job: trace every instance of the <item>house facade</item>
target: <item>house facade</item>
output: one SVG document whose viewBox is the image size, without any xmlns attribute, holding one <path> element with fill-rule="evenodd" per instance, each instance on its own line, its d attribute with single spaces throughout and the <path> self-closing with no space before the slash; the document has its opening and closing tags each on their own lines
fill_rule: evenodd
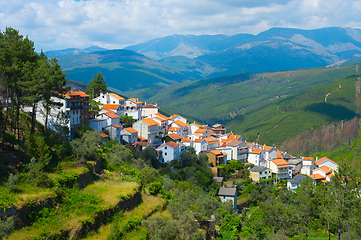
<svg viewBox="0 0 361 240">
<path fill-rule="evenodd" d="M 174 142 L 168 142 L 159 146 L 156 150 L 160 152 L 161 150 L 162 154 L 160 160 L 162 162 L 169 162 L 175 159 L 179 159 L 180 157 L 180 152 L 181 154 L 180 148 L 178 144 Z"/>
</svg>

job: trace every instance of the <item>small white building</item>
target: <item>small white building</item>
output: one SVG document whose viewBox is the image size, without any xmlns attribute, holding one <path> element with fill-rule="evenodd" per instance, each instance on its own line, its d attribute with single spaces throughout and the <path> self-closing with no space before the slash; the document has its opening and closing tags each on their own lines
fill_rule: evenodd
<svg viewBox="0 0 361 240">
<path fill-rule="evenodd" d="M 290 190 L 294 190 L 298 188 L 298 187 L 306 177 L 307 176 L 299 175 L 298 175 L 293 178 L 288 180 L 287 184 L 287 188 Z"/>
<path fill-rule="evenodd" d="M 335 171 L 339 170 L 338 169 L 338 164 L 335 162 L 331 160 L 326 157 L 324 157 L 320 159 L 315 162 L 316 166 L 316 167 L 320 168 L 318 167 L 326 166 L 334 170 Z"/>
<path fill-rule="evenodd" d="M 92 129 L 96 129 L 99 133 L 100 132 L 104 131 L 107 126 L 108 126 L 107 121 L 107 119 L 98 118 L 96 119 L 90 119 L 89 121 L 89 125 Z"/>
<path fill-rule="evenodd" d="M 180 148 L 178 144 L 171 141 L 172 142 L 168 142 L 161 145 L 156 149 L 159 153 L 160 150 L 162 153 L 162 155 L 160 161 L 164 163 L 165 162 L 169 162 L 175 159 L 179 159 L 180 157 Z"/>
<path fill-rule="evenodd" d="M 120 134 L 122 127 L 120 125 L 116 124 L 112 124 L 112 125 L 106 127 L 106 128 L 109 132 L 109 137 L 112 139 L 116 139 L 119 143 L 121 140 L 121 138 Z"/>
<path fill-rule="evenodd" d="M 106 112 L 101 114 L 96 118 L 105 119 L 106 119 L 107 123 L 107 126 L 110 126 L 114 124 L 120 125 L 120 120 L 118 115 L 111 111 L 108 112 Z"/>
<path fill-rule="evenodd" d="M 138 131 L 132 128 L 133 127 L 129 127 L 121 130 L 121 137 L 125 144 L 134 144 L 138 139 Z"/>
<path fill-rule="evenodd" d="M 301 174 L 307 175 L 311 175 L 314 168 L 314 159 L 311 157 L 302 157 L 302 163 Z"/>
<path fill-rule="evenodd" d="M 159 110 L 159 109 L 156 104 L 148 104 L 142 107 L 142 111 L 141 114 L 142 118 L 155 117 Z"/>
<path fill-rule="evenodd" d="M 268 162 L 268 168 L 271 169 L 272 173 L 272 177 L 275 178 L 282 179 L 286 179 L 290 178 L 289 174 L 290 166 L 287 161 L 286 161 L 283 159 L 274 159 L 269 161 Z"/>
<path fill-rule="evenodd" d="M 261 166 L 261 152 L 265 150 L 257 148 L 252 148 L 248 153 L 248 162 L 256 166 Z"/>
<path fill-rule="evenodd" d="M 203 139 L 195 139 L 193 142 L 193 146 L 196 152 L 196 154 L 198 154 L 202 152 L 206 152 L 208 147 L 207 141 Z"/>
<path fill-rule="evenodd" d="M 225 188 L 223 187 L 219 189 L 218 195 L 223 203 L 229 201 L 231 201 L 235 211 L 237 212 L 237 188 Z"/>
<path fill-rule="evenodd" d="M 160 140 L 158 139 L 159 135 L 161 128 L 161 127 L 158 122 L 155 121 L 149 118 L 145 119 L 142 119 L 135 122 L 132 127 L 137 131 L 138 131 L 138 136 L 143 137 L 141 138 L 147 139 L 147 141 L 152 143 L 153 145 L 157 145 Z"/>
<path fill-rule="evenodd" d="M 97 97 L 93 99 L 93 100 L 102 104 L 113 104 L 120 105 L 124 104 L 125 99 L 122 97 L 114 93 L 100 93 L 100 96 Z"/>
</svg>

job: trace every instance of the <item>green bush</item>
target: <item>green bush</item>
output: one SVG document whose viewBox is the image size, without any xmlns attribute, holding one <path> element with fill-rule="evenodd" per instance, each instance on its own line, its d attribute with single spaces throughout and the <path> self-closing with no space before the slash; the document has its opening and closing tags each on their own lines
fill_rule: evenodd
<svg viewBox="0 0 361 240">
<path fill-rule="evenodd" d="M 18 179 L 18 175 L 14 175 L 11 173 L 8 179 L 8 180 L 7 184 L 6 184 L 10 192 L 14 192 L 18 191 L 19 187 L 17 183 Z"/>
</svg>

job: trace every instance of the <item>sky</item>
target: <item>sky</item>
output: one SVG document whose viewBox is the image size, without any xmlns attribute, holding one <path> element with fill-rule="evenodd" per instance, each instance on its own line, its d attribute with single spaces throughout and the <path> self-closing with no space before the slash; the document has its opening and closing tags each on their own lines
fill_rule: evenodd
<svg viewBox="0 0 361 240">
<path fill-rule="evenodd" d="M 36 51 L 45 51 L 69 48 L 85 48 L 94 45 L 110 49 L 117 49 L 174 34 L 187 35 L 219 34 L 232 35 L 239 33 L 257 34 L 273 27 L 281 27 L 307 29 L 315 29 L 325 27 L 342 27 L 361 28 L 361 1 L 347 0 L 123 0 L 0 0 L 0 31 L 5 31 L 6 27 L 14 28 L 34 42 Z"/>
</svg>

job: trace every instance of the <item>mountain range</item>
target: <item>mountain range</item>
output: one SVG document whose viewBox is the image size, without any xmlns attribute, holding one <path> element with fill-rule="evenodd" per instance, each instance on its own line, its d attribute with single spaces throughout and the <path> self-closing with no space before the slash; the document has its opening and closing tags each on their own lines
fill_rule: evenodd
<svg viewBox="0 0 361 240">
<path fill-rule="evenodd" d="M 176 83 L 201 79 L 249 73 L 269 72 L 318 67 L 332 65 L 337 66 L 346 60 L 361 56 L 361 29 L 331 27 L 312 30 L 306 30 L 286 28 L 272 28 L 256 35 L 246 34 L 237 34 L 233 36 L 215 35 L 191 36 L 174 35 L 127 47 L 121 50 L 109 50 L 96 47 L 85 49 L 70 49 L 46 52 L 49 57 L 57 57 L 63 69 L 68 73 L 67 78 L 86 83 L 90 81 L 93 75 L 100 71 L 107 79 L 109 86 L 116 88 L 123 92 L 133 91 L 147 87 L 162 86 Z"/>
</svg>

